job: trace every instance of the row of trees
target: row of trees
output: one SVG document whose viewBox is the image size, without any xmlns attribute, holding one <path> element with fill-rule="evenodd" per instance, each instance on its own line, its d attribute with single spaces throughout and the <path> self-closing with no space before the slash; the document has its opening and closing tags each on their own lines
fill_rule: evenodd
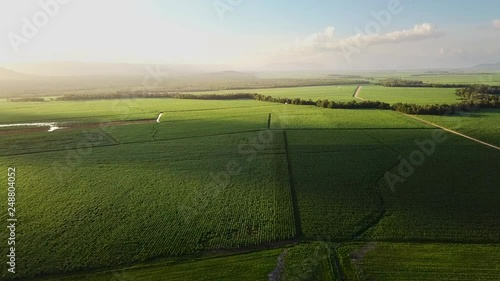
<svg viewBox="0 0 500 281">
<path fill-rule="evenodd" d="M 474 111 L 478 109 L 478 106 L 474 104 L 464 103 L 452 105 L 437 105 L 439 104 L 431 105 L 422 105 L 402 103 L 397 103 L 392 106 L 392 109 L 399 112 L 407 114 L 418 115 L 449 115 L 454 113 Z"/>
<path fill-rule="evenodd" d="M 390 78 L 383 80 L 379 81 L 378 85 L 380 85 L 386 87 L 406 87 L 439 88 L 461 88 L 466 86 L 467 85 L 459 84 L 452 84 L 424 83 L 423 81 L 415 80 L 409 80 L 398 78 Z"/>
<path fill-rule="evenodd" d="M 475 85 L 471 85 L 464 88 L 456 90 L 456 94 L 462 98 L 465 103 L 473 104 L 480 107 L 487 108 L 500 108 L 500 86 Z"/>
<path fill-rule="evenodd" d="M 135 92 L 121 92 L 105 94 L 88 94 L 84 95 L 74 94 L 67 94 L 57 98 L 55 100 L 66 101 L 96 100 L 111 99 L 119 99 L 142 98 L 160 98 L 183 99 L 213 100 L 224 100 L 247 99 L 253 99 L 255 94 L 251 93 L 242 93 L 220 94 L 197 94 L 175 93 L 153 92 L 144 92 L 139 91 Z"/>
<path fill-rule="evenodd" d="M 289 98 L 274 98 L 270 96 L 266 96 L 259 94 L 254 94 L 254 99 L 261 101 L 272 102 L 285 104 L 300 105 L 311 105 L 319 107 L 337 109 L 366 109 L 370 108 L 379 109 L 391 109 L 391 106 L 389 104 L 377 101 L 365 101 L 357 102 L 359 101 L 340 102 L 325 100 L 320 100 L 314 101 L 310 99 L 309 100 L 305 100 L 298 98 L 291 99 Z"/>
<path fill-rule="evenodd" d="M 21 98 L 11 98 L 7 100 L 10 102 L 44 102 L 45 100 L 44 98 L 38 97 L 25 97 Z"/>
<path fill-rule="evenodd" d="M 299 98 L 292 99 L 288 98 L 274 98 L 270 96 L 266 96 L 259 94 L 254 94 L 254 99 L 261 101 L 298 105 L 311 105 L 324 108 L 339 109 L 373 109 L 392 110 L 406 114 L 421 115 L 447 115 L 461 112 L 474 111 L 482 107 L 493 107 L 495 104 L 497 108 L 500 103 L 495 100 L 496 104 L 490 101 L 468 100 L 459 104 L 449 105 L 446 104 L 442 105 L 437 104 L 433 105 L 421 105 L 405 103 L 397 103 L 393 105 L 384 102 L 376 101 L 360 101 L 338 102 L 326 100 L 318 100 L 316 101 L 299 99 Z"/>
</svg>

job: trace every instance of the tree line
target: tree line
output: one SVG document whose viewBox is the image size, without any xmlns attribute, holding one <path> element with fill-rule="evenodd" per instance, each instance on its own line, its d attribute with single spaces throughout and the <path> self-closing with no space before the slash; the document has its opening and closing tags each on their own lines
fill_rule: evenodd
<svg viewBox="0 0 500 281">
<path fill-rule="evenodd" d="M 392 105 L 392 109 L 398 112 L 414 115 L 449 115 L 454 113 L 474 111 L 478 109 L 478 106 L 473 104 L 467 103 L 463 103 L 451 105 L 445 105 L 447 104 L 441 105 L 438 104 L 434 105 L 422 105 L 403 103 L 397 103 Z"/>
<path fill-rule="evenodd" d="M 433 88 L 462 88 L 467 86 L 468 85 L 458 84 L 452 84 L 430 83 L 424 83 L 423 81 L 415 80 L 410 80 L 398 78 L 388 78 L 390 79 L 385 79 L 380 81 L 376 84 L 386 87 L 410 87 Z"/>
<path fill-rule="evenodd" d="M 459 89 L 456 90 L 456 94 L 461 97 L 462 100 L 466 103 L 473 104 L 480 107 L 485 108 L 500 108 L 500 86 L 476 85 L 472 85 L 465 88 Z"/>
<path fill-rule="evenodd" d="M 330 101 L 327 99 L 314 101 L 310 99 L 306 100 L 298 98 L 275 98 L 270 96 L 266 96 L 261 94 L 254 94 L 254 99 L 260 101 L 272 102 L 276 103 L 298 105 L 310 105 L 324 108 L 339 109 L 366 109 L 370 108 L 377 109 L 389 109 L 391 108 L 390 104 L 382 102 L 376 101 L 362 101 L 360 102 L 356 101 L 342 102 Z"/>
<path fill-rule="evenodd" d="M 219 94 L 198 94 L 176 93 L 152 92 L 142 92 L 138 91 L 136 92 L 122 92 L 102 94 L 88 94 L 84 95 L 76 94 L 66 94 L 62 96 L 56 98 L 56 100 L 63 101 L 71 101 L 94 100 L 117 99 L 145 98 L 159 98 L 182 99 L 212 100 L 225 100 L 248 99 L 253 99 L 255 94 L 251 93 L 241 93 Z"/>
<path fill-rule="evenodd" d="M 44 98 L 38 97 L 25 97 L 21 98 L 9 98 L 8 101 L 11 102 L 44 102 L 45 100 Z"/>
</svg>

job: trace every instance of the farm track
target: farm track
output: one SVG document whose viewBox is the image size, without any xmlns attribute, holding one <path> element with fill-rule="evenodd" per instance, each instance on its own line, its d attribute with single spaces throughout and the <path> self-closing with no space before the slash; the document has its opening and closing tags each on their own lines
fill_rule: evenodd
<svg viewBox="0 0 500 281">
<path fill-rule="evenodd" d="M 500 147 L 487 143 L 475 138 L 466 135 L 458 132 L 439 125 L 433 123 L 417 117 L 412 115 L 404 114 L 406 116 L 417 120 L 421 122 L 441 129 L 445 131 L 459 136 L 473 141 L 488 147 L 493 148 L 500 151 Z"/>
<path fill-rule="evenodd" d="M 358 86 L 353 96 L 354 98 L 364 101 L 366 101 L 366 99 L 360 97 L 359 95 L 361 91 L 362 87 L 363 86 Z"/>
</svg>

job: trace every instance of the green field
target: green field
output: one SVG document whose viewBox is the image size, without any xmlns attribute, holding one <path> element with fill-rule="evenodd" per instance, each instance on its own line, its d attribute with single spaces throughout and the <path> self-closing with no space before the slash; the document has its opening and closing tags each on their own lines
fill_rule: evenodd
<svg viewBox="0 0 500 281">
<path fill-rule="evenodd" d="M 21 275 L 27 276 L 45 273 L 59 273 L 94 268 L 114 266 L 147 260 L 159 256 L 177 256 L 208 250 L 237 248 L 290 239 L 295 235 L 292 207 L 281 134 L 273 135 L 252 154 L 240 154 L 238 144 L 260 135 L 251 133 L 173 141 L 89 148 L 78 153 L 74 150 L 0 158 L 1 167 L 18 166 L 18 185 L 24 187 L 18 191 L 18 207 L 26 219 L 18 238 L 26 241 L 18 247 Z M 66 242 L 64 248 L 56 245 L 62 240 Z"/>
<path fill-rule="evenodd" d="M 494 171 L 498 168 L 499 154 L 495 149 L 480 145 L 456 135 L 444 134 L 440 138 L 443 142 L 438 142 L 433 145 L 428 144 L 435 133 L 442 130 L 408 131 L 395 132 L 381 130 L 372 132 L 371 135 L 392 148 L 407 161 L 415 163 L 410 165 L 414 171 L 399 164 L 388 170 L 395 175 L 408 174 L 403 181 L 396 184 L 393 193 L 387 180 L 383 177 L 377 182 L 385 203 L 385 213 L 379 222 L 365 233 L 363 238 L 369 240 L 429 241 L 500 242 L 500 230 L 496 222 L 500 219 L 499 204 L 499 179 Z M 425 150 L 415 143 L 427 143 Z"/>
<path fill-rule="evenodd" d="M 410 88 L 390 87 L 376 86 L 370 85 L 372 86 L 363 86 L 359 97 L 369 100 L 387 102 L 385 103 L 394 104 L 399 102 L 408 103 L 413 103 L 421 105 L 436 104 L 454 104 L 460 102 L 459 97 L 455 93 L 455 89 L 447 88 Z"/>
<path fill-rule="evenodd" d="M 122 274 L 134 280 L 201 280 L 265 280 L 282 258 L 282 280 L 337 280 L 342 274 L 347 281 L 362 273 L 360 280 L 399 280 L 412 275 L 417 279 L 450 280 L 458 262 L 452 255 L 439 254 L 448 249 L 462 253 L 475 252 L 474 243 L 494 244 L 476 250 L 489 259 L 474 276 L 487 280 L 500 276 L 493 265 L 498 257 L 493 250 L 500 241 L 500 182 L 497 175 L 499 155 L 496 150 L 441 130 L 396 112 L 384 110 L 342 110 L 268 103 L 251 100 L 221 101 L 155 99 L 134 99 L 75 102 L 11 103 L 0 102 L 0 123 L 37 122 L 60 122 L 68 128 L 49 133 L 41 130 L 0 129 L 0 168 L 17 167 L 17 207 L 20 221 L 18 233 L 18 278 L 47 277 L 65 280 L 110 280 Z M 426 116 L 422 118 L 498 145 L 498 110 L 481 110 L 471 114 L 450 117 Z M 409 159 L 420 147 L 415 143 L 432 139 L 436 133 L 446 137 L 404 181 L 391 188 L 383 176 L 388 171 L 397 175 L 401 159 Z M 373 242 L 377 246 L 361 263 L 351 264 L 348 256 Z M 408 271 L 389 270 L 384 264 L 388 253 L 395 257 L 405 255 L 409 248 L 416 254 L 409 259 L 394 259 L 395 265 Z M 434 252 L 443 268 L 429 273 L 429 265 L 421 262 L 426 251 Z M 306 95 L 302 88 L 268 90 L 283 96 Z M 442 92 L 424 94 L 439 101 Z M 310 95 L 329 95 L 327 87 Z M 153 122 L 159 112 L 165 112 L 160 123 Z M 413 93 L 414 98 L 423 101 L 420 93 Z M 13 279 L 2 271 L 1 279 Z M 7 182 L 6 173 L 2 173 L 0 181 Z M 335 242 L 341 244 L 317 243 L 313 241 Z M 6 210 L 6 199 L 0 205 Z"/>
<path fill-rule="evenodd" d="M 209 256 L 196 259 L 177 262 L 170 261 L 146 263 L 124 269 L 107 271 L 91 274 L 84 274 L 77 276 L 41 279 L 45 280 L 90 280 L 94 281 L 113 280 L 170 280 L 174 281 L 189 280 L 226 281 L 235 280 L 266 280 L 274 270 L 285 280 L 303 280 L 334 281 L 338 280 L 333 270 L 330 260 L 332 253 L 328 245 L 321 243 L 306 243 L 301 245 L 289 246 L 279 249 L 254 251 L 254 252 L 231 255 L 223 255 Z"/>
<path fill-rule="evenodd" d="M 482 109 L 477 111 L 469 113 L 465 112 L 459 115 L 447 116 L 421 116 L 421 118 L 438 125 L 455 130 L 478 139 L 500 147 L 500 109 Z"/>
<path fill-rule="evenodd" d="M 431 72 L 424 73 L 412 71 L 404 72 L 390 72 L 392 71 L 382 72 L 378 71 L 376 72 L 372 72 L 357 74 L 367 77 L 373 77 L 376 81 L 391 78 L 398 78 L 423 81 L 424 83 L 449 84 L 477 84 L 500 85 L 500 72 L 489 72 L 479 73 L 469 72 L 471 73 L 463 72 L 451 72 L 447 73 Z"/>
<path fill-rule="evenodd" d="M 500 275 L 500 250 L 499 245 L 482 245 L 442 244 L 370 243 L 359 243 L 357 244 L 348 244 L 339 250 L 344 268 L 346 280 L 449 280 L 497 280 Z"/>
</svg>

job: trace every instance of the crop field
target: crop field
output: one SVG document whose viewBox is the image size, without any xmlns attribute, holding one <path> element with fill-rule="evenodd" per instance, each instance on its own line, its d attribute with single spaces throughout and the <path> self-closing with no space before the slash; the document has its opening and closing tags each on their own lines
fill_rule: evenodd
<svg viewBox="0 0 500 281">
<path fill-rule="evenodd" d="M 381 243 L 360 243 L 343 245 L 339 250 L 344 268 L 346 280 L 449 280 L 497 280 L 500 273 L 500 245 L 431 244 Z"/>
<path fill-rule="evenodd" d="M 290 239 L 295 236 L 295 231 L 283 144 L 281 134 L 268 136 L 254 155 L 250 149 L 248 154 L 239 153 L 239 143 L 259 135 L 255 133 L 190 139 L 188 140 L 89 148 L 74 156 L 75 151 L 52 152 L 0 158 L 1 167 L 14 163 L 20 168 L 18 172 L 19 198 L 18 208 L 23 211 L 22 216 L 31 219 L 23 221 L 23 229 L 30 230 L 19 233 L 19 239 L 26 241 L 18 248 L 20 271 L 25 276 L 47 273 L 58 273 L 119 265 L 142 261 L 159 256 L 175 256 L 194 253 L 201 250 L 236 248 Z M 62 247 L 55 244 L 54 236 L 64 240 L 66 246 Z"/>
<path fill-rule="evenodd" d="M 24 242 L 18 245 L 19 278 L 46 277 L 50 280 L 109 280 L 121 274 L 134 280 L 153 280 L 165 275 L 174 280 L 231 280 L 234 275 L 243 280 L 264 280 L 271 271 L 279 267 L 284 280 L 338 280 L 343 274 L 344 280 L 370 279 L 379 280 L 396 280 L 427 271 L 430 265 L 421 262 L 428 250 L 450 267 L 436 270 L 431 277 L 450 279 L 443 273 L 457 271 L 453 256 L 442 254 L 448 246 L 458 253 L 474 252 L 475 243 L 484 243 L 485 247 L 476 250 L 492 260 L 483 267 L 490 268 L 497 257 L 487 244 L 495 249 L 500 241 L 500 182 L 497 174 L 500 157 L 496 150 L 452 134 L 394 111 L 331 109 L 270 103 L 251 100 L 221 101 L 155 99 L 132 99 L 76 102 L 9 103 L 0 101 L 0 123 L 58 122 L 67 127 L 50 133 L 40 128 L 0 128 L 0 167 L 16 166 L 19 187 L 16 207 L 22 220 L 17 238 Z M 498 110 L 483 110 L 460 116 L 419 116 L 424 119 L 498 145 Z M 444 140 L 426 148 L 423 161 L 393 186 L 385 179 L 386 171 L 399 176 L 401 159 L 409 159 L 437 134 Z M 416 254 L 406 259 L 394 259 L 395 267 L 410 265 L 407 272 L 390 271 L 383 263 L 384 257 L 403 255 L 410 249 Z M 486 279 L 500 275 L 496 271 L 478 271 L 476 277 Z M 349 260 L 350 254 L 361 251 L 366 260 L 354 263 Z M 164 112 L 160 123 L 154 122 L 159 112 Z M 8 181 L 3 172 L 0 181 Z M 6 208 L 6 200 L 2 200 L 2 208 Z"/>
<path fill-rule="evenodd" d="M 363 86 L 359 96 L 362 98 L 369 100 L 385 102 L 390 104 L 394 104 L 399 102 L 408 103 L 413 103 L 421 105 L 436 104 L 453 104 L 461 102 L 459 98 L 455 93 L 455 89 L 449 88 L 410 88 L 388 87 L 369 85 L 371 86 Z"/>
<path fill-rule="evenodd" d="M 453 84 L 477 84 L 500 85 L 500 71 L 492 72 L 476 73 L 472 72 L 468 73 L 425 73 L 408 71 L 410 72 L 381 72 L 363 73 L 362 76 L 370 77 L 377 81 L 389 78 L 398 78 L 423 81 L 424 83 Z"/>
<path fill-rule="evenodd" d="M 2 134 L 2 138 L 0 138 L 0 156 L 3 156 L 15 154 L 28 154 L 38 152 L 51 151 L 55 151 L 64 149 L 69 150 L 74 150 L 80 148 L 88 148 L 98 146 L 107 146 L 116 144 L 113 140 L 108 137 L 101 131 L 97 129 L 80 129 L 68 131 L 61 130 L 48 134 L 45 129 L 34 132 L 28 132 L 20 134 L 14 134 L 12 130 L 0 130 L 0 134 Z"/>
<path fill-rule="evenodd" d="M 180 112 L 199 111 L 232 108 L 246 108 L 272 106 L 274 104 L 264 104 L 260 102 L 252 100 L 219 101 L 215 100 L 199 102 L 190 100 L 168 99 L 125 99 L 123 100 L 106 100 L 84 101 L 53 101 L 29 103 L 16 103 L 0 100 L 0 124 L 4 123 L 21 122 L 65 122 L 92 123 L 98 122 L 130 120 L 145 119 L 155 120 L 159 112 Z"/>
<path fill-rule="evenodd" d="M 348 240 L 354 238 L 361 231 L 373 222 L 379 214 L 382 202 L 378 198 L 376 188 L 376 180 L 385 169 L 393 164 L 395 156 L 393 152 L 382 145 L 360 130 L 327 130 L 323 131 L 291 131 L 287 133 L 294 185 L 297 191 L 298 209 L 300 214 L 302 227 L 305 237 L 312 239 L 320 237 L 328 237 L 332 240 Z"/>
<path fill-rule="evenodd" d="M 365 129 L 363 128 L 376 129 L 391 128 L 398 129 L 414 129 L 429 128 L 430 126 L 392 111 L 372 110 L 347 110 L 335 109 L 337 110 L 319 108 L 310 106 L 283 106 L 273 114 L 271 129 L 285 129 L 289 130 L 300 129 Z"/>
<path fill-rule="evenodd" d="M 494 72 L 495 73 L 475 74 L 447 74 L 424 75 L 420 74 L 407 77 L 409 79 L 416 79 L 424 81 L 426 83 L 431 83 L 454 84 L 481 84 L 496 85 L 500 85 L 500 73 Z"/>
<path fill-rule="evenodd" d="M 379 180 L 379 189 L 383 196 L 386 210 L 380 221 L 363 235 L 363 239 L 374 240 L 423 241 L 491 242 L 500 242 L 500 229 L 498 223 L 500 216 L 500 179 L 497 173 L 500 156 L 496 150 L 452 134 L 444 133 L 440 130 L 402 131 L 398 132 L 380 130 L 369 133 L 374 137 L 394 149 L 404 159 L 388 171 L 395 175 L 402 175 L 404 179 L 391 187 L 390 181 L 383 178 Z M 437 133 L 439 141 L 434 142 Z"/>
<path fill-rule="evenodd" d="M 277 249 L 256 251 L 248 253 L 229 255 L 216 255 L 212 257 L 203 257 L 192 260 L 176 262 L 170 261 L 151 262 L 124 269 L 92 274 L 83 274 L 78 276 L 40 279 L 45 281 L 86 280 L 98 281 L 111 280 L 135 280 L 139 281 L 162 280 L 182 281 L 187 280 L 227 281 L 238 280 L 267 280 L 269 274 L 277 269 L 286 280 L 303 280 L 334 281 L 338 280 L 333 271 L 330 260 L 331 252 L 328 246 L 323 243 L 305 243 Z"/>
<path fill-rule="evenodd" d="M 500 146 L 500 109 L 482 109 L 478 111 L 469 113 L 465 112 L 459 115 L 443 116 L 420 116 L 420 118 L 441 126 L 452 129 L 465 134 L 479 139 L 497 146 Z"/>
</svg>

